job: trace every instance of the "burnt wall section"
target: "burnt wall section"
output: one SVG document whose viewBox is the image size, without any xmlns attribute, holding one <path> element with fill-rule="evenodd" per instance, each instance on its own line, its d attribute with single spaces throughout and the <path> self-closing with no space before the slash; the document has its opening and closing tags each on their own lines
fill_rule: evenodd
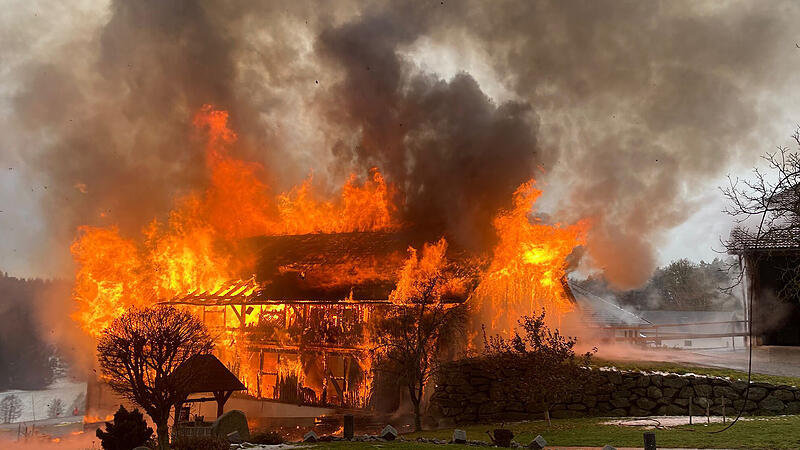
<svg viewBox="0 0 800 450">
<path fill-rule="evenodd" d="M 552 418 L 564 418 L 590 416 L 622 416 L 687 415 L 691 406 L 693 415 L 706 415 L 706 405 L 712 415 L 723 415 L 723 403 L 726 415 L 733 416 L 744 403 L 746 415 L 800 414 L 800 389 L 792 386 L 781 386 L 754 382 L 745 401 L 746 382 L 713 377 L 593 369 L 590 383 L 580 392 L 575 392 L 566 402 L 555 405 L 551 410 Z M 533 376 L 513 367 L 490 370 L 481 359 L 468 359 L 446 364 L 439 373 L 434 393 L 431 399 L 430 414 L 460 423 L 542 418 L 542 408 L 536 404 L 527 404 L 514 394 L 519 388 L 514 381 Z"/>
</svg>

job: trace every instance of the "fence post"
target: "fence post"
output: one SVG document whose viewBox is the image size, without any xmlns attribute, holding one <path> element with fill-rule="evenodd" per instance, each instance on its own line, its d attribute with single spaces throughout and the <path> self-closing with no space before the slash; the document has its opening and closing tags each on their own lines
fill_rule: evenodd
<svg viewBox="0 0 800 450">
<path fill-rule="evenodd" d="M 722 407 L 723 424 L 724 423 L 726 423 L 726 419 L 725 402 L 725 397 L 723 396 L 721 401 Z"/>
<path fill-rule="evenodd" d="M 644 440 L 644 450 L 656 450 L 656 442 L 655 433 L 653 432 L 645 432 L 643 436 Z"/>
</svg>

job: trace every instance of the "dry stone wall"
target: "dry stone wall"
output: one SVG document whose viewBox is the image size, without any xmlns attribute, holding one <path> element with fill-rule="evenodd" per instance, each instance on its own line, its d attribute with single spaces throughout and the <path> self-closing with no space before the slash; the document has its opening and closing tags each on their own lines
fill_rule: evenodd
<svg viewBox="0 0 800 450">
<path fill-rule="evenodd" d="M 744 413 L 750 415 L 800 414 L 800 388 L 753 382 L 745 400 L 746 382 L 714 377 L 593 369 L 590 383 L 570 395 L 568 400 L 551 408 L 551 417 L 558 418 L 593 416 L 621 416 L 688 415 L 691 409 L 693 415 L 705 415 L 707 410 L 711 415 L 734 415 L 744 404 Z M 524 377 L 534 376 L 513 367 L 489 369 L 480 358 L 454 362 L 444 366 L 438 375 L 434 393 L 431 399 L 431 414 L 460 423 L 526 419 L 542 416 L 542 407 L 535 403 L 526 404 L 515 392 L 519 392 L 518 381 Z"/>
</svg>

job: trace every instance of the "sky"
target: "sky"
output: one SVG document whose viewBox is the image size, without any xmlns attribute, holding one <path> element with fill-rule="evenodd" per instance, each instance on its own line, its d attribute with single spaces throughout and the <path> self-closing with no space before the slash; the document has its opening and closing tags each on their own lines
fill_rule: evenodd
<svg viewBox="0 0 800 450">
<path fill-rule="evenodd" d="M 228 109 L 243 144 L 238 156 L 264 165 L 278 191 L 314 174 L 315 180 L 335 186 L 345 173 L 377 166 L 410 193 L 408 217 L 433 217 L 447 223 L 442 205 L 453 204 L 466 212 L 441 227 L 447 232 L 480 240 L 490 216 L 522 181 L 533 176 L 544 192 L 536 213 L 543 220 L 566 223 L 589 217 L 592 223 L 585 263 L 605 272 L 620 287 L 641 285 L 655 266 L 680 258 L 713 260 L 731 226 L 719 188 L 729 176 L 746 176 L 762 153 L 786 144 L 799 121 L 796 93 L 800 37 L 794 31 L 800 8 L 795 2 L 577 2 L 413 2 L 406 8 L 395 2 L 223 2 L 91 1 L 1 0 L 0 35 L 0 270 L 22 277 L 71 277 L 74 269 L 68 249 L 80 225 L 117 226 L 129 234 L 167 213 L 173 200 L 204 184 L 202 157 L 189 135 L 192 112 L 207 102 Z"/>
</svg>

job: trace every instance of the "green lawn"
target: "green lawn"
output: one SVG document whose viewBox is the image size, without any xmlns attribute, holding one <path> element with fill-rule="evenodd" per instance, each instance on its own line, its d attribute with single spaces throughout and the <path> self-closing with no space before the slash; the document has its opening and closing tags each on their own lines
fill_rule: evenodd
<svg viewBox="0 0 800 450">
<path fill-rule="evenodd" d="M 474 449 L 478 447 L 463 445 L 449 445 L 445 446 L 439 445 L 414 442 L 396 442 L 375 442 L 371 443 L 359 442 L 333 442 L 316 444 L 308 448 L 319 449 L 379 449 L 404 450 L 427 449 Z"/>
<path fill-rule="evenodd" d="M 593 359 L 592 366 L 599 367 L 615 367 L 621 370 L 634 370 L 668 372 L 680 374 L 692 373 L 711 376 L 726 377 L 743 380 L 747 380 L 747 373 L 743 371 L 723 368 L 712 368 L 688 365 L 681 363 L 646 361 L 610 361 L 597 358 Z M 764 382 L 779 385 L 785 385 L 800 386 L 800 377 L 793 377 L 769 375 L 752 373 L 752 382 Z"/>
<path fill-rule="evenodd" d="M 741 421 L 727 431 L 717 434 L 708 433 L 723 428 L 722 424 L 683 426 L 662 430 L 655 430 L 657 445 L 661 447 L 690 448 L 736 448 L 761 449 L 800 448 L 800 416 L 783 416 Z M 588 446 L 601 447 L 607 444 L 617 447 L 642 447 L 645 428 L 600 424 L 608 419 L 593 418 L 554 420 L 550 430 L 544 421 L 533 421 L 505 425 L 514 432 L 516 441 L 526 445 L 537 435 L 541 434 L 547 441 L 549 446 Z M 420 449 L 427 448 L 442 448 L 441 446 L 411 442 L 373 443 L 334 442 L 316 444 L 314 448 L 336 449 L 353 448 Z M 465 426 L 468 438 L 474 440 L 489 440 L 485 432 L 497 426 L 486 424 Z M 450 439 L 452 435 L 452 428 L 404 435 L 404 439 L 411 440 L 419 436 L 443 439 Z M 445 448 L 467 448 L 467 446 L 450 445 Z"/>
</svg>

